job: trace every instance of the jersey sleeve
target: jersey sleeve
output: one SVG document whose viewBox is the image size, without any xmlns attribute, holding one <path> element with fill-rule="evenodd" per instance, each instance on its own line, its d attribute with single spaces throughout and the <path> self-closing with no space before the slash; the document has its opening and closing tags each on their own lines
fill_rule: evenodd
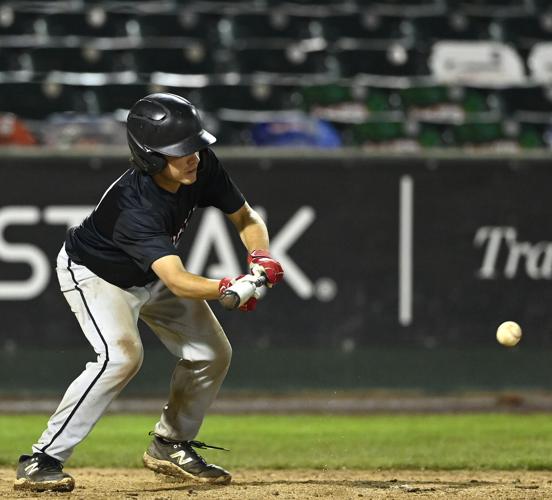
<svg viewBox="0 0 552 500">
<path fill-rule="evenodd" d="M 199 207 L 213 206 L 228 214 L 233 213 L 243 206 L 245 202 L 245 198 L 213 152 L 208 150 L 206 159 L 206 178 L 199 201 Z"/>
<path fill-rule="evenodd" d="M 126 253 L 138 266 L 144 272 L 149 271 L 151 264 L 156 260 L 164 256 L 176 254 L 176 249 L 172 242 L 170 235 L 166 232 L 161 217 L 154 213 L 150 213 L 140 210 L 126 210 L 122 211 L 115 225 L 113 233 L 113 240 L 114 244 Z"/>
</svg>

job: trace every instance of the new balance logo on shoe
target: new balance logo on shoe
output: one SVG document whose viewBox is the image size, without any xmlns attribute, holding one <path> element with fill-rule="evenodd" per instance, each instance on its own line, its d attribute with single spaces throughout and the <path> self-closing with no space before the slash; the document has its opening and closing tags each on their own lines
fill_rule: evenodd
<svg viewBox="0 0 552 500">
<path fill-rule="evenodd" d="M 44 491 L 50 491 L 69 492 L 73 490 L 75 485 L 74 479 L 69 475 L 63 472 L 63 464 L 58 460 L 43 453 L 34 453 L 33 456 L 23 455 L 19 458 L 16 474 L 16 479 L 13 486 L 15 490 Z"/>
<path fill-rule="evenodd" d="M 170 457 L 175 459 L 180 466 L 184 465 L 192 461 L 194 459 L 190 457 L 186 458 L 186 452 L 183 450 L 181 450 L 170 455 Z"/>
<path fill-rule="evenodd" d="M 232 478 L 229 472 L 218 466 L 213 464 L 207 464 L 194 448 L 209 448 L 224 449 L 207 445 L 201 442 L 192 440 L 178 442 L 166 440 L 155 435 L 152 442 L 143 456 L 143 462 L 145 467 L 157 473 L 163 474 L 169 477 L 175 478 L 180 481 L 187 481 L 191 480 L 206 483 L 229 484 Z"/>
<path fill-rule="evenodd" d="M 31 475 L 38 470 L 39 466 L 37 461 L 34 462 L 24 468 L 25 471 L 27 475 Z"/>
</svg>

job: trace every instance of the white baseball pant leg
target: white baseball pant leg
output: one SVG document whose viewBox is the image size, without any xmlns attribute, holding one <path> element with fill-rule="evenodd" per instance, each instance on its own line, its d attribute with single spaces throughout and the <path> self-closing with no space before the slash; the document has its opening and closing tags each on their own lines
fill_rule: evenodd
<svg viewBox="0 0 552 500">
<path fill-rule="evenodd" d="M 63 462 L 69 458 L 75 446 L 87 436 L 111 402 L 139 370 L 143 359 L 143 349 L 137 326 L 139 311 L 151 295 L 146 287 L 135 287 L 125 290 L 115 286 L 98 277 L 88 269 L 71 261 L 63 247 L 58 255 L 57 272 L 61 288 L 84 333 L 97 355 L 96 361 L 87 363 L 84 371 L 71 383 L 57 409 L 48 422 L 47 428 L 33 448 L 33 452 L 43 452 Z"/>
<path fill-rule="evenodd" d="M 164 408 L 159 422 L 155 425 L 154 432 L 164 438 L 177 441 L 194 439 L 197 434 L 207 410 L 215 398 L 225 377 L 229 367 L 232 353 L 230 344 L 219 322 L 205 301 L 185 299 L 176 296 L 160 281 L 153 286 L 149 286 L 151 297 L 141 310 L 140 318 L 146 322 L 172 354 L 179 358 L 172 376 L 168 403 Z"/>
</svg>

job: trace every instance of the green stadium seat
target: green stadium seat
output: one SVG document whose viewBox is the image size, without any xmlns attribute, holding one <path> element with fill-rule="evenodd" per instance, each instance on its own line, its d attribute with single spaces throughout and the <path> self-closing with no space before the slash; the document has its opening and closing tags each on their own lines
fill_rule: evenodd
<svg viewBox="0 0 552 500">
<path fill-rule="evenodd" d="M 465 119 L 467 117 L 485 116 L 491 113 L 501 114 L 500 100 L 496 97 L 496 92 L 492 89 L 469 87 L 450 87 L 439 85 L 429 85 L 427 86 L 414 86 L 398 90 L 404 111 L 412 118 L 430 121 L 442 121 L 448 117 L 451 122 Z"/>
<path fill-rule="evenodd" d="M 389 146 L 394 143 L 404 143 L 404 146 L 411 147 L 415 141 L 408 131 L 403 119 L 394 121 L 368 121 L 364 123 L 355 125 L 351 127 L 352 142 L 355 145 L 363 147 L 374 147 Z"/>
<path fill-rule="evenodd" d="M 521 148 L 526 150 L 539 149 L 545 148 L 549 150 L 552 146 L 552 129 L 550 123 L 522 122 L 519 122 L 519 128 L 518 141 Z"/>
<path fill-rule="evenodd" d="M 453 132 L 455 145 L 462 147 L 465 146 L 488 146 L 497 145 L 497 143 L 517 142 L 517 137 L 512 137 L 507 128 L 504 122 L 500 121 L 494 122 L 467 122 L 462 124 L 456 125 L 452 128 Z"/>
</svg>

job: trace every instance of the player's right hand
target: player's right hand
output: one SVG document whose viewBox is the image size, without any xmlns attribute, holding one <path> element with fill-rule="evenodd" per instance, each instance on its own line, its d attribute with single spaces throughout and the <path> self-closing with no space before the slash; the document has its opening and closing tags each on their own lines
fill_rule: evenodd
<svg viewBox="0 0 552 500">
<path fill-rule="evenodd" d="M 283 279 L 284 273 L 283 269 L 280 263 L 272 257 L 270 253 L 266 250 L 254 250 L 248 257 L 247 261 L 249 265 L 251 273 L 255 275 L 265 275 L 268 281 L 267 286 L 271 287 L 279 282 Z"/>
<path fill-rule="evenodd" d="M 253 281 L 258 279 L 254 276 L 242 274 L 235 278 L 226 277 L 220 280 L 219 285 L 219 292 L 221 296 L 227 289 L 238 282 L 242 280 Z M 254 295 L 246 302 L 239 307 L 240 310 L 244 312 L 249 312 L 255 310 L 257 301 L 260 295 L 260 291 L 255 289 Z"/>
</svg>

